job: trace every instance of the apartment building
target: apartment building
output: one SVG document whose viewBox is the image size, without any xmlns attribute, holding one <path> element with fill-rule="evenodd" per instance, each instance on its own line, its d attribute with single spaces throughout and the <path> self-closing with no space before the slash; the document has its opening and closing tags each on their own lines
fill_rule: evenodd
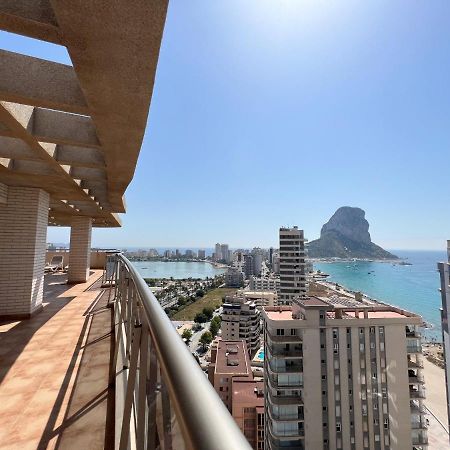
<svg viewBox="0 0 450 450">
<path fill-rule="evenodd" d="M 211 349 L 211 361 L 207 371 L 209 380 L 226 406 L 253 449 L 264 450 L 264 382 L 253 379 L 247 347 L 243 340 L 223 340 L 219 338 L 213 342 Z"/>
<path fill-rule="evenodd" d="M 239 292 L 239 295 L 242 295 L 247 301 L 251 301 L 255 304 L 257 309 L 261 311 L 263 306 L 277 306 L 277 296 L 276 292 L 272 291 L 250 291 L 244 290 Z"/>
<path fill-rule="evenodd" d="M 254 450 L 264 450 L 264 382 L 255 380 L 249 377 L 232 377 L 232 408 L 231 412 L 233 417 L 246 438 Z"/>
<path fill-rule="evenodd" d="M 294 299 L 305 297 L 307 293 L 306 268 L 306 256 L 304 232 L 298 229 L 295 225 L 293 228 L 280 228 L 279 233 L 279 237 L 280 247 L 279 251 L 280 263 L 280 285 L 278 293 L 278 300 L 279 304 L 284 304 L 289 305 L 293 303 Z"/>
<path fill-rule="evenodd" d="M 198 252 L 198 259 L 202 259 L 202 260 L 206 258 L 206 254 L 205 250 L 201 249 L 199 249 Z"/>
<path fill-rule="evenodd" d="M 260 347 L 261 319 L 260 312 L 257 308 L 255 303 L 245 298 L 245 296 L 240 295 L 236 296 L 227 296 L 223 306 L 221 326 L 221 337 L 225 340 L 230 340 L 241 339 L 245 341 L 250 356 L 253 356 Z"/>
<path fill-rule="evenodd" d="M 227 287 L 243 287 L 244 283 L 244 274 L 240 271 L 238 269 L 232 268 L 228 268 L 228 269 L 225 275 L 225 283 Z"/>
<path fill-rule="evenodd" d="M 280 277 L 258 277 L 252 276 L 250 279 L 249 289 L 252 291 L 269 291 L 278 292 L 280 287 Z"/>
<path fill-rule="evenodd" d="M 438 270 L 440 274 L 440 279 L 441 287 L 440 289 L 442 301 L 441 316 L 441 324 L 444 347 L 444 353 L 446 377 L 447 408 L 448 416 L 448 423 L 450 427 L 450 346 L 449 323 L 450 301 L 450 239 L 447 242 L 447 253 L 448 257 L 447 262 L 438 263 Z"/>
<path fill-rule="evenodd" d="M 308 297 L 291 306 L 267 307 L 263 309 L 265 350 L 265 449 L 272 450 L 281 448 L 334 450 L 341 449 L 407 450 L 427 448 L 427 439 L 424 400 L 425 396 L 420 336 L 421 317 L 403 310 L 382 304 L 365 304 L 347 299 L 331 299 Z"/>
</svg>

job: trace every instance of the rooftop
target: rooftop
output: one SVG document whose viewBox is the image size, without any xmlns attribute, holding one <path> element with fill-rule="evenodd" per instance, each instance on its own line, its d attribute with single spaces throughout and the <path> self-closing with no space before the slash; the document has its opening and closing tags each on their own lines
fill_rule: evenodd
<svg viewBox="0 0 450 450">
<path fill-rule="evenodd" d="M 255 381 L 254 379 L 246 377 L 234 377 L 232 381 L 232 404 L 235 405 L 235 402 L 242 403 L 252 403 L 256 407 L 264 407 L 264 397 L 263 393 L 264 389 L 264 381 Z"/>
<path fill-rule="evenodd" d="M 355 300 L 347 298 L 343 299 L 335 297 L 331 298 L 325 298 L 312 297 L 298 301 L 298 305 L 288 306 L 264 307 L 264 311 L 269 320 L 277 320 L 281 321 L 288 320 L 304 320 L 297 317 L 296 313 L 299 309 L 306 311 L 310 308 L 315 308 L 320 307 L 325 309 L 327 319 L 406 319 L 415 323 L 422 322 L 422 318 L 418 315 L 400 308 L 382 303 L 377 303 L 365 304 Z"/>
<path fill-rule="evenodd" d="M 245 342 L 241 340 L 219 340 L 217 346 L 217 354 L 215 368 L 215 373 L 221 374 L 242 375 L 249 375 L 251 372 L 247 348 Z"/>
</svg>

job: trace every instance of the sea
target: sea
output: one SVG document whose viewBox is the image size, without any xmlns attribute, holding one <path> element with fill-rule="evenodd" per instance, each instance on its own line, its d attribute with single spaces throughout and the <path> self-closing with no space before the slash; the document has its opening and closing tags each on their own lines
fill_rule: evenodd
<svg viewBox="0 0 450 450">
<path fill-rule="evenodd" d="M 226 269 L 218 268 L 207 262 L 167 261 L 134 261 L 133 264 L 143 278 L 168 278 L 173 277 L 174 279 L 195 278 L 199 278 L 203 279 L 216 276 L 226 272 Z"/>
<path fill-rule="evenodd" d="M 440 283 L 437 268 L 437 262 L 446 261 L 447 257 L 446 252 L 434 251 L 416 251 L 392 250 L 392 252 L 412 265 L 400 265 L 389 262 L 368 262 L 362 261 L 340 262 L 326 262 L 314 263 L 314 268 L 330 275 L 326 280 L 338 283 L 345 287 L 355 291 L 360 291 L 371 297 L 416 313 L 421 315 L 426 322 L 432 326 L 424 331 L 424 339 L 442 341 L 440 318 L 441 297 L 439 291 Z"/>
</svg>

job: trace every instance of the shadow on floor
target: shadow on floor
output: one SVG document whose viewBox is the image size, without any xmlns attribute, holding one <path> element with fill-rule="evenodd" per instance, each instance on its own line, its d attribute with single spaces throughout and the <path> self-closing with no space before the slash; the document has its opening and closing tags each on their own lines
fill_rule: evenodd
<svg viewBox="0 0 450 450">
<path fill-rule="evenodd" d="M 45 274 L 44 281 L 44 289 L 43 310 L 30 319 L 19 321 L 7 320 L 9 321 L 0 321 L 0 356 L 1 360 L 0 375 L 0 384 L 35 333 L 47 322 L 75 298 L 70 296 L 66 297 L 62 295 L 72 287 L 67 284 L 67 275 L 63 273 Z"/>
<path fill-rule="evenodd" d="M 114 349 L 113 322 L 112 309 L 107 307 L 108 291 L 98 291 L 101 293 L 88 308 L 84 323 L 68 369 L 65 376 L 37 449 L 42 450 L 48 448 L 50 441 L 57 449 L 71 449 L 75 448 L 92 449 L 112 449 L 114 445 L 114 389 L 109 386 L 110 366 Z M 69 396 L 67 408 L 64 401 Z M 64 415 L 61 421 L 62 410 Z"/>
</svg>

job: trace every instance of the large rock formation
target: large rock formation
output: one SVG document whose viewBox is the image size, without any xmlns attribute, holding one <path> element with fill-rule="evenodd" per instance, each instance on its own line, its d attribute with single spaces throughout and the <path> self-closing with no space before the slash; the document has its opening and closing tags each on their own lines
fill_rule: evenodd
<svg viewBox="0 0 450 450">
<path fill-rule="evenodd" d="M 327 223 L 322 226 L 320 238 L 309 243 L 308 248 L 309 257 L 314 258 L 325 258 L 329 257 L 342 258 L 375 259 L 397 259 L 397 257 L 372 242 L 369 230 L 369 224 L 365 217 L 365 213 L 362 209 L 353 207 L 340 207 L 334 214 Z"/>
</svg>

